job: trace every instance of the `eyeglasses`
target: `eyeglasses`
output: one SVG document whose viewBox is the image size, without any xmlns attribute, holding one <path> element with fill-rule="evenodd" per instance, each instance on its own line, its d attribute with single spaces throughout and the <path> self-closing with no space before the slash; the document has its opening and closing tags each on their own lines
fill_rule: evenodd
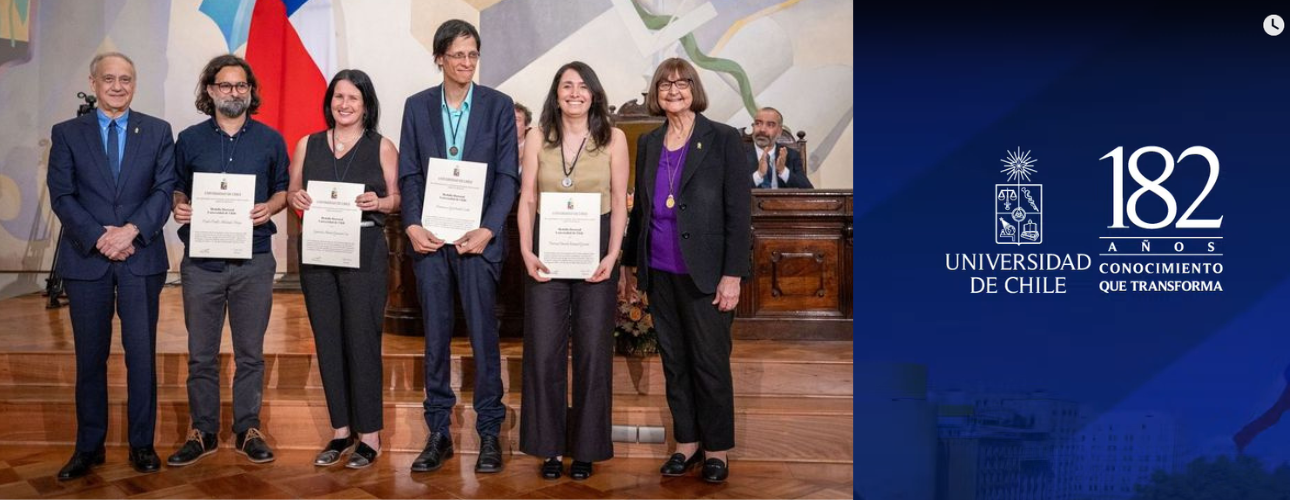
<svg viewBox="0 0 1290 500">
<path fill-rule="evenodd" d="M 239 82 L 235 83 L 225 82 L 221 82 L 213 84 L 222 94 L 231 94 L 235 89 L 239 94 L 248 92 L 251 88 L 251 85 L 246 82 Z"/>
<path fill-rule="evenodd" d="M 674 86 L 678 91 L 688 90 L 691 86 L 694 80 L 686 78 L 688 79 L 674 80 L 666 80 L 660 81 L 657 85 L 657 90 L 664 92 L 670 91 Z"/>
<path fill-rule="evenodd" d="M 468 53 L 462 52 L 458 52 L 460 53 L 446 54 L 444 56 L 457 61 L 461 61 L 468 58 L 472 61 L 478 61 L 480 57 L 480 52 L 472 52 Z"/>
</svg>

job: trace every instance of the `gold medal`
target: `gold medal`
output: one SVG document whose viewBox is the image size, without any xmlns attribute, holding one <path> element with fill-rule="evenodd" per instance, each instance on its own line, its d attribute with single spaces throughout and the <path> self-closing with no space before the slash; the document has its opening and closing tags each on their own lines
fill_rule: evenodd
<svg viewBox="0 0 1290 500">
<path fill-rule="evenodd" d="M 668 209 L 672 209 L 675 205 L 675 201 L 673 195 L 669 194 L 666 199 L 665 204 Z"/>
</svg>

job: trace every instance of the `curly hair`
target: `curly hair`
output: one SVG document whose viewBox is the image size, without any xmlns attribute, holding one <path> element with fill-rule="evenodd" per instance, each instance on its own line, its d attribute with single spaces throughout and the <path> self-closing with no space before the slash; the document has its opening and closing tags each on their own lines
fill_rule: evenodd
<svg viewBox="0 0 1290 500">
<path fill-rule="evenodd" d="M 200 76 L 196 89 L 196 108 L 202 113 L 209 116 L 214 116 L 216 112 L 216 107 L 213 100 L 206 91 L 207 87 L 215 84 L 216 75 L 225 67 L 236 66 L 241 68 L 245 72 L 250 89 L 251 99 L 248 107 L 247 114 L 252 115 L 256 114 L 261 103 L 257 79 L 251 69 L 249 63 L 242 58 L 232 54 L 226 54 L 215 57 L 207 63 Z"/>
</svg>

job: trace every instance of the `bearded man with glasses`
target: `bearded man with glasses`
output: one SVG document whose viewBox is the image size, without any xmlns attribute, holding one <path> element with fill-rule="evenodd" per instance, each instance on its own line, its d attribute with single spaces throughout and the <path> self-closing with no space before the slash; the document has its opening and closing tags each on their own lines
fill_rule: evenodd
<svg viewBox="0 0 1290 500">
<path fill-rule="evenodd" d="M 247 61 L 234 55 L 222 55 L 211 60 L 202 71 L 196 91 L 196 108 L 211 118 L 180 132 L 175 150 L 178 183 L 173 198 L 175 221 L 182 225 L 177 233 L 188 246 L 193 212 L 190 202 L 194 172 L 255 175 L 254 205 L 250 213 L 253 225 L 251 259 L 195 258 L 186 252 L 181 264 L 185 321 L 188 332 L 189 368 L 187 387 L 192 427 L 183 446 L 166 460 L 170 466 L 186 466 L 218 450 L 220 399 L 220 343 L 226 312 L 229 317 L 236 368 L 233 383 L 233 426 L 236 452 L 257 464 L 275 460 L 261 429 L 260 414 L 263 388 L 263 342 L 269 319 L 276 262 L 271 250 L 271 237 L 277 230 L 270 218 L 285 207 L 288 184 L 288 156 L 283 137 L 270 127 L 250 118 L 261 106 L 256 79 Z"/>
</svg>

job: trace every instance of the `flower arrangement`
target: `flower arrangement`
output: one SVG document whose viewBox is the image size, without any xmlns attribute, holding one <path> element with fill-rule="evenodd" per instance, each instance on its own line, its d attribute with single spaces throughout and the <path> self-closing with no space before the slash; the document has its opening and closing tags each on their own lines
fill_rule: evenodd
<svg viewBox="0 0 1290 500">
<path fill-rule="evenodd" d="M 619 302 L 614 333 L 615 341 L 615 349 L 618 354 L 630 356 L 646 356 L 658 353 L 658 342 L 657 335 L 649 309 L 648 298 L 642 293 L 628 293 L 629 297 Z"/>
<path fill-rule="evenodd" d="M 628 276 L 624 275 L 621 278 L 618 300 L 618 307 L 614 332 L 616 354 L 630 356 L 648 356 L 658 353 L 658 341 L 651 314 L 647 295 L 627 288 Z M 630 191 L 627 198 L 628 210 L 632 209 L 634 197 Z"/>
</svg>

